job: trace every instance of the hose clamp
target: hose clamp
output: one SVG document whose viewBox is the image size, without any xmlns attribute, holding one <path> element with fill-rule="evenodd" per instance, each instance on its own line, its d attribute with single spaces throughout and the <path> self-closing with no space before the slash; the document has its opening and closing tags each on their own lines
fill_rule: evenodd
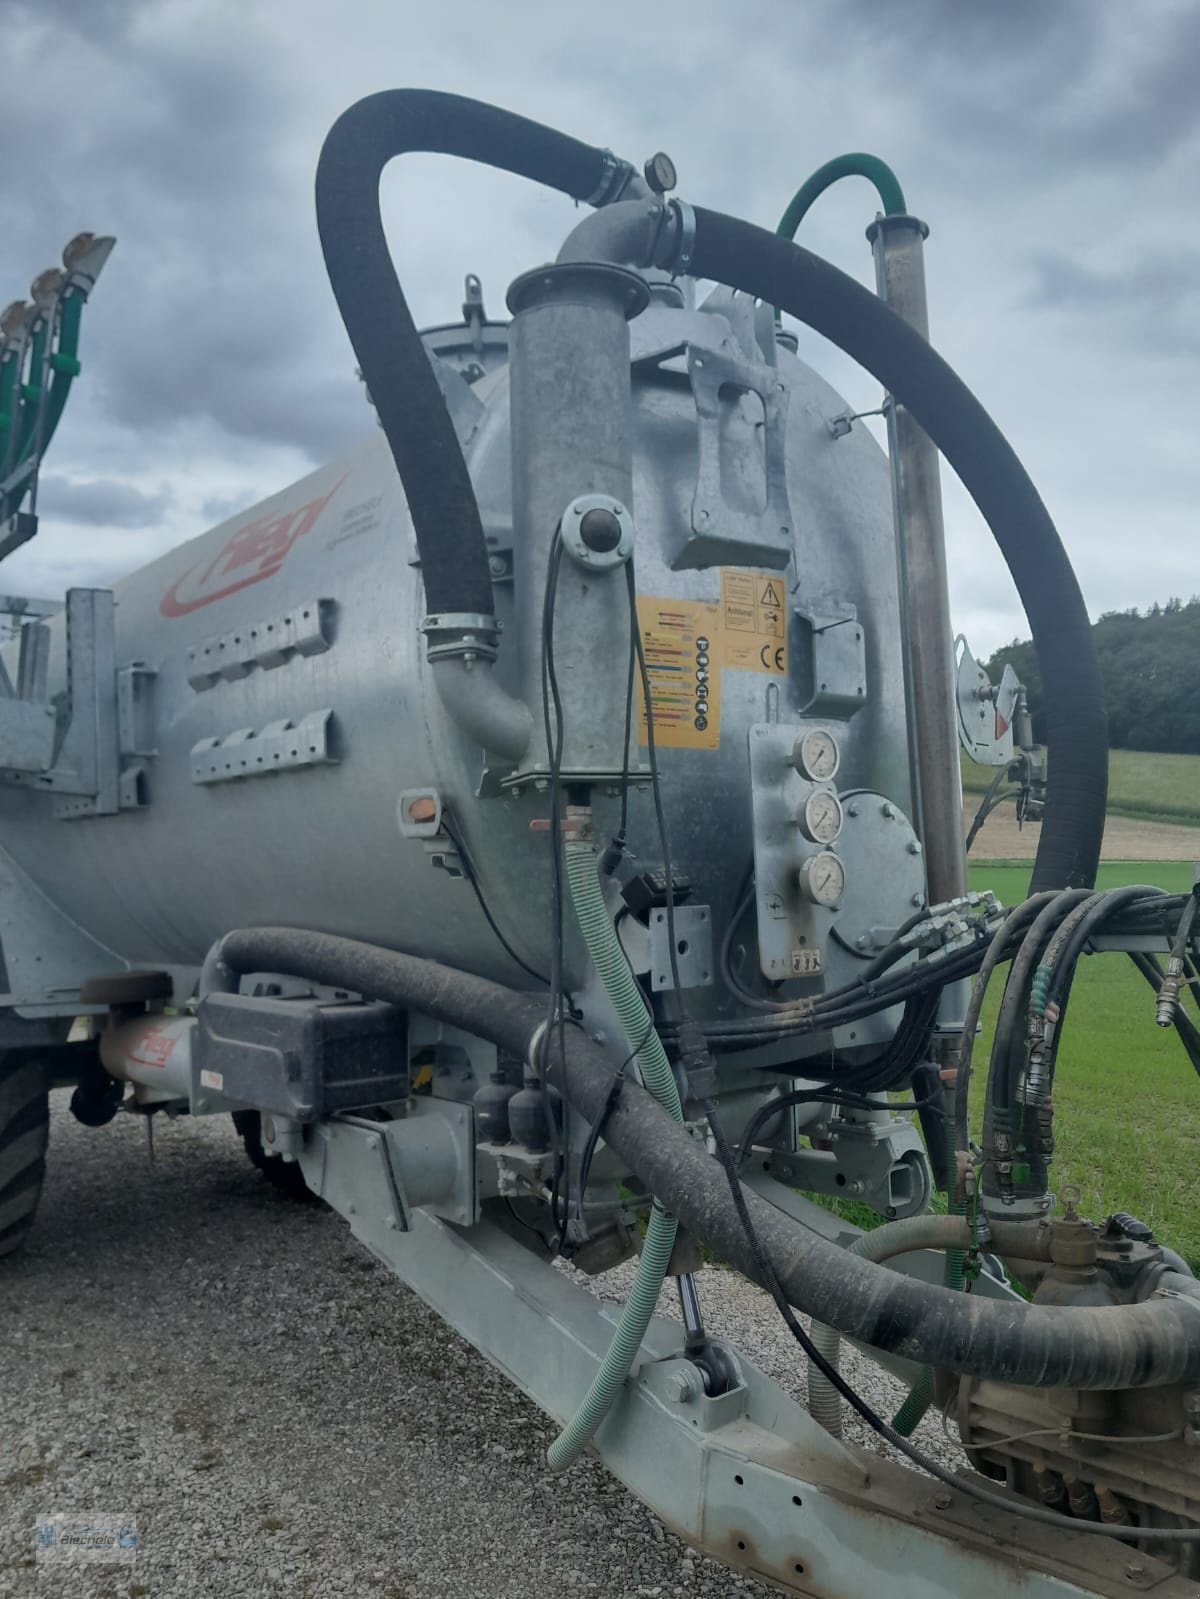
<svg viewBox="0 0 1200 1599">
<path fill-rule="evenodd" d="M 602 171 L 596 187 L 589 196 L 580 197 L 584 203 L 598 209 L 619 200 L 636 171 L 630 162 L 616 156 L 607 148 L 599 152 L 602 159 Z"/>
<path fill-rule="evenodd" d="M 696 218 L 694 208 L 686 202 L 673 197 L 666 203 L 672 226 L 662 231 L 667 246 L 661 255 L 656 254 L 655 265 L 670 271 L 674 275 L 689 275 L 691 271 L 696 239 Z"/>
<path fill-rule="evenodd" d="M 427 639 L 427 659 L 431 661 L 457 657 L 470 663 L 477 659 L 495 660 L 498 653 L 499 634 L 503 626 L 493 614 L 457 612 L 426 615 L 419 628 Z"/>
</svg>

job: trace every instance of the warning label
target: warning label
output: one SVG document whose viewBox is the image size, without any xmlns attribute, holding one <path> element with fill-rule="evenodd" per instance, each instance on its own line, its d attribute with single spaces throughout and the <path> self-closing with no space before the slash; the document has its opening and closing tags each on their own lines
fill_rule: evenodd
<svg viewBox="0 0 1200 1599">
<path fill-rule="evenodd" d="M 653 707 L 656 744 L 666 747 L 710 749 L 719 748 L 722 667 L 787 676 L 787 613 L 785 584 L 780 576 L 722 569 L 720 603 L 638 596 L 638 613 Z M 640 681 L 637 686 L 640 742 L 646 744 L 645 708 Z"/>
<path fill-rule="evenodd" d="M 723 664 L 728 667 L 783 676 L 787 671 L 787 626 L 786 591 L 782 577 L 723 569 L 721 576 L 721 605 L 724 640 Z"/>
<path fill-rule="evenodd" d="M 715 750 L 719 744 L 720 718 L 720 680 L 719 657 L 721 612 L 718 604 L 639 596 L 637 605 L 654 718 L 654 735 L 657 746 Z M 646 710 L 640 680 L 637 685 L 640 743 L 646 745 Z"/>
</svg>

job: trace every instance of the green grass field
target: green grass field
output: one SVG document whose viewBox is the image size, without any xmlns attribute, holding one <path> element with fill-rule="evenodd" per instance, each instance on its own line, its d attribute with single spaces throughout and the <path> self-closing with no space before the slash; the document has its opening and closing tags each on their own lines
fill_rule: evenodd
<svg viewBox="0 0 1200 1599">
<path fill-rule="evenodd" d="M 1200 1083 L 1173 1031 L 1155 1026 L 1153 992 L 1123 954 L 1103 954 L 1081 959 L 1059 1053 L 1054 1093 L 1057 1149 L 1052 1172 L 1052 1187 L 1075 1182 L 1082 1192 L 1082 1212 L 1096 1219 L 1119 1208 L 1140 1217 L 1200 1271 L 1200 1193 L 1194 1175 L 1200 1163 Z M 1189 888 L 1193 869 L 1184 863 L 1132 863 L 1101 866 L 1098 887 L 1147 882 L 1177 892 Z M 971 867 L 972 887 L 993 889 L 1006 905 L 1016 903 L 1027 891 L 1029 867 L 980 865 Z M 982 1107 L 983 1080 L 1002 983 L 993 983 L 983 1019 L 984 1035 L 976 1045 L 973 1105 L 977 1136 Z"/>
<path fill-rule="evenodd" d="M 1150 821 L 1158 821 L 1200 826 L 1200 756 L 1160 754 L 1120 750 L 1112 750 L 1109 759 L 1108 810 L 1110 814 Z M 962 760 L 963 787 L 967 793 L 981 794 L 994 774 L 994 769 L 977 765 L 963 755 Z"/>
</svg>

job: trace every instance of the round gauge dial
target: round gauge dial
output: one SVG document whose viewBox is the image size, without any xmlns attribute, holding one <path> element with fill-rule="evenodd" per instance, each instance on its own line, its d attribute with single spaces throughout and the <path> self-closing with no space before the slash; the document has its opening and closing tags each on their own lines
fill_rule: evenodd
<svg viewBox="0 0 1200 1599">
<path fill-rule="evenodd" d="M 836 794 L 830 789 L 818 789 L 810 794 L 804 804 L 801 820 L 801 828 L 812 841 L 822 844 L 830 844 L 839 836 L 843 823 L 842 807 Z"/>
<path fill-rule="evenodd" d="M 840 900 L 845 888 L 845 873 L 843 865 L 838 855 L 824 849 L 804 862 L 800 870 L 802 886 L 817 904 L 826 907 L 835 906 Z"/>
<path fill-rule="evenodd" d="M 831 781 L 837 772 L 840 758 L 838 746 L 833 736 L 823 729 L 813 729 L 796 741 L 793 752 L 793 762 L 800 774 L 813 781 L 824 782 Z"/>
</svg>

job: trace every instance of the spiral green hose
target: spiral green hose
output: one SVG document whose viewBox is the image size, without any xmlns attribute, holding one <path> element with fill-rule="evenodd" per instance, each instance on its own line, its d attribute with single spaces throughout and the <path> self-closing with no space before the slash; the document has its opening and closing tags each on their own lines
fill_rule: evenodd
<svg viewBox="0 0 1200 1599">
<path fill-rule="evenodd" d="M 568 839 L 564 844 L 564 860 L 573 908 L 588 951 L 621 1022 L 630 1052 L 640 1040 L 635 1057 L 645 1087 L 677 1122 L 682 1122 L 682 1110 L 672 1070 L 619 941 L 600 888 L 594 850 L 589 842 Z M 577 1411 L 550 1446 L 546 1457 L 551 1470 L 564 1470 L 577 1460 L 613 1405 L 630 1371 L 657 1303 L 674 1246 L 677 1222 L 654 1200 L 633 1286 L 610 1346 Z"/>
</svg>

